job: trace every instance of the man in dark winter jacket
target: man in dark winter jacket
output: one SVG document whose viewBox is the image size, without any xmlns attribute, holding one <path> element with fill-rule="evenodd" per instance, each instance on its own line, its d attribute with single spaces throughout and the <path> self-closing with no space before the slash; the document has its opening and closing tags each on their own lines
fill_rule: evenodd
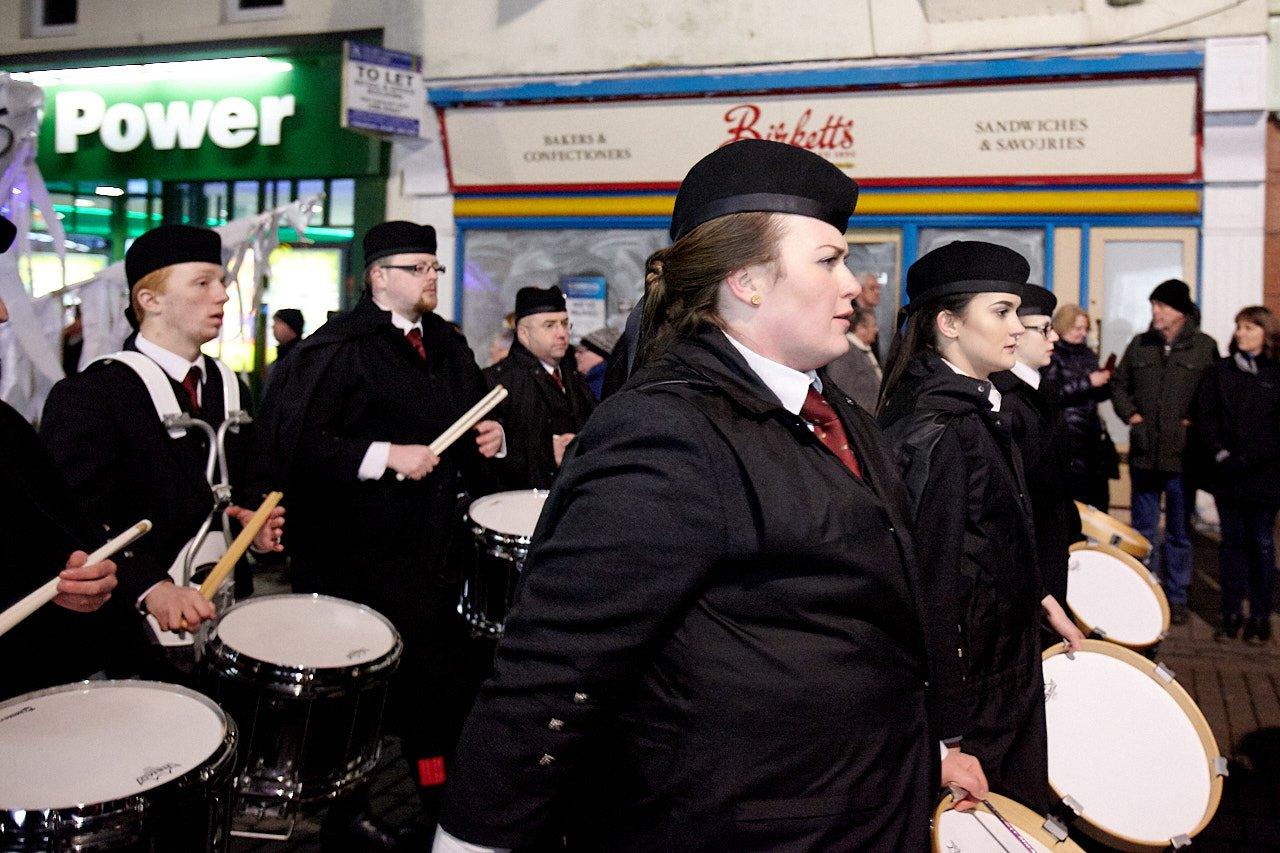
<svg viewBox="0 0 1280 853">
<path fill-rule="evenodd" d="M 1134 527 L 1154 543 L 1158 537 L 1161 494 L 1165 497 L 1165 535 L 1152 554 L 1152 567 L 1157 570 L 1171 607 L 1171 619 L 1177 625 L 1187 620 L 1187 594 L 1191 573 L 1191 552 L 1187 522 L 1194 494 L 1188 492 L 1183 475 L 1183 459 L 1190 408 L 1197 385 L 1205 371 L 1219 358 L 1217 343 L 1199 330 L 1199 313 L 1186 283 L 1173 278 L 1160 284 L 1151 294 L 1152 322 L 1149 330 L 1136 336 L 1127 347 L 1112 381 L 1113 404 L 1119 417 L 1130 425 L 1129 463 L 1132 482 L 1132 515 Z"/>
<path fill-rule="evenodd" d="M 577 372 L 575 359 L 569 355 L 569 321 L 564 297 L 558 287 L 524 287 L 516 294 L 516 337 L 506 358 L 484 371 L 490 387 L 502 384 L 510 394 L 497 412 L 507 433 L 507 454 L 493 463 L 501 486 L 507 489 L 549 489 L 562 463 L 565 448 L 581 428 L 594 407 L 594 399 Z"/>
</svg>

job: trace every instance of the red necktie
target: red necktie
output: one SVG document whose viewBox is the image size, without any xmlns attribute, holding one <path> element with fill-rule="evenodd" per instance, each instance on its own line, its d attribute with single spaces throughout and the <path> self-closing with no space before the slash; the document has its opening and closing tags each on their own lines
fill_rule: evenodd
<svg viewBox="0 0 1280 853">
<path fill-rule="evenodd" d="M 422 332 L 419 328 L 415 327 L 410 329 L 406 332 L 405 337 L 421 359 L 425 361 L 427 356 L 422 336 Z"/>
<path fill-rule="evenodd" d="M 193 366 L 189 370 L 183 380 L 182 385 L 184 389 L 187 393 L 193 409 L 198 412 L 200 408 L 198 397 L 198 390 L 201 378 L 201 373 L 199 369 Z"/>
<path fill-rule="evenodd" d="M 554 367 L 552 373 L 552 377 L 560 391 L 563 392 L 566 390 L 559 367 Z"/>
<path fill-rule="evenodd" d="M 847 435 L 835 410 L 811 385 L 800 413 L 801 417 L 813 425 L 815 434 L 824 445 L 833 452 L 856 477 L 863 479 L 860 466 L 850 446 Z"/>
</svg>

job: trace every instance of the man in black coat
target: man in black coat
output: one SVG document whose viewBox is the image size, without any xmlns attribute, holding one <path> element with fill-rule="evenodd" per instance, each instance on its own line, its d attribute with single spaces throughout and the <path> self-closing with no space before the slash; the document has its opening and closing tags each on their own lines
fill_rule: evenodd
<svg viewBox="0 0 1280 853">
<path fill-rule="evenodd" d="M 484 371 L 489 386 L 503 385 L 510 393 L 498 411 L 507 433 L 507 454 L 494 463 L 500 486 L 507 489 L 549 489 L 559 470 L 565 450 L 592 411 L 594 402 L 590 392 L 577 372 L 574 359 L 569 354 L 569 323 L 565 300 L 559 288 L 524 287 L 516 294 L 516 337 L 506 358 Z"/>
<path fill-rule="evenodd" d="M 1069 461 L 1066 442 L 1066 422 L 1052 390 L 1041 377 L 1040 370 L 1050 363 L 1058 336 L 1051 323 L 1057 297 L 1044 288 L 1028 284 L 1024 288 L 1018 314 L 1026 331 L 1018 340 L 1017 361 L 1012 371 L 994 374 L 991 380 L 1003 397 L 1014 437 L 1021 454 L 1034 523 L 1039 570 L 1045 591 L 1065 608 L 1066 602 L 1069 546 L 1082 538 L 1079 515 L 1069 491 Z"/>
<path fill-rule="evenodd" d="M 435 312 L 439 273 L 434 228 L 407 222 L 388 222 L 371 229 L 364 239 L 367 290 L 353 310 L 335 317 L 303 341 L 278 372 L 263 402 L 260 458 L 270 466 L 269 478 L 285 489 L 290 513 L 289 545 L 295 590 L 327 594 L 366 604 L 390 619 L 402 636 L 405 651 L 392 684 L 387 710 L 390 727 L 397 732 L 430 823 L 456 735 L 471 698 L 462 665 L 468 638 L 456 610 L 460 589 L 453 551 L 465 545 L 460 524 L 459 495 L 479 496 L 487 491 L 486 459 L 500 452 L 504 432 L 494 420 L 487 420 L 438 456 L 427 446 L 487 393 L 484 378 L 464 338 Z"/>
<path fill-rule="evenodd" d="M 109 600 L 116 585 L 116 563 L 111 560 L 85 565 L 86 551 L 104 542 L 103 533 L 90 524 L 33 428 L 16 410 L 0 401 L 0 471 L 5 472 L 0 489 L 0 535 L 5 543 L 5 569 L 0 575 L 0 611 L 8 607 L 59 574 L 58 596 L 0 638 L 0 658 L 6 666 L 0 683 L 0 699 L 87 677 L 103 665 L 101 653 L 108 623 L 99 610 Z M 0 252 L 7 250 L 17 233 L 11 223 L 0 216 Z M 7 306 L 0 300 L 0 324 L 8 320 Z"/>
<path fill-rule="evenodd" d="M 153 530 L 132 549 L 136 559 L 120 576 L 119 596 L 156 618 L 161 629 L 177 631 L 184 620 L 190 629 L 216 614 L 195 588 L 175 585 L 168 572 L 181 550 L 196 533 L 216 502 L 205 472 L 209 442 L 202 429 L 169 430 L 162 424 L 156 404 L 142 375 L 119 357 L 100 360 L 54 385 L 44 409 L 40 432 L 89 516 L 113 535 L 144 518 L 152 520 Z M 218 336 L 227 299 L 219 235 L 208 229 L 171 224 L 139 236 L 126 255 L 126 272 L 131 288 L 130 318 L 137 331 L 125 341 L 124 352 L 140 354 L 159 367 L 158 380 L 166 383 L 181 410 L 217 428 L 225 418 L 224 373 L 213 358 L 201 354 L 199 347 Z M 227 435 L 227 453 L 236 503 L 225 511 L 236 523 L 249 520 L 262 495 L 247 488 L 250 465 L 250 425 Z M 284 514 L 277 511 L 255 539 L 253 547 L 257 553 L 277 552 Z M 249 392 L 235 377 L 242 408 L 247 408 Z"/>
</svg>

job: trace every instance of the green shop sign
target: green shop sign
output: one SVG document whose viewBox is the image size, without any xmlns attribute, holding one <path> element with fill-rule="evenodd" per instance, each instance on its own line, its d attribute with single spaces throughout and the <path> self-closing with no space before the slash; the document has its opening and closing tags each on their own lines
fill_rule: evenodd
<svg viewBox="0 0 1280 853">
<path fill-rule="evenodd" d="M 122 181 L 132 177 L 162 180 L 209 180 L 381 175 L 383 155 L 378 140 L 340 128 L 341 56 L 335 53 L 274 57 L 249 57 L 33 72 L 19 76 L 42 85 L 47 96 L 36 161 L 47 180 Z"/>
</svg>

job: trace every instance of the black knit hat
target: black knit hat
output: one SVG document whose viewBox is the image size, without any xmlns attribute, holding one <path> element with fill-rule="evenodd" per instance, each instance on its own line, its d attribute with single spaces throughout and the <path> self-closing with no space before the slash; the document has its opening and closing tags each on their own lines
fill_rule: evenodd
<svg viewBox="0 0 1280 853">
<path fill-rule="evenodd" d="M 917 260 L 908 268 L 906 288 L 909 301 L 907 309 L 950 295 L 989 292 L 1004 292 L 1021 294 L 1030 274 L 1029 264 L 1021 254 L 1003 246 L 980 241 L 955 241 L 932 250 Z"/>
<path fill-rule="evenodd" d="M 567 310 L 565 299 L 562 292 L 558 286 L 552 286 L 546 289 L 530 286 L 517 291 L 515 303 L 515 319 L 518 321 L 524 317 L 535 314 L 563 312 Z"/>
<path fill-rule="evenodd" d="M 1040 286 L 1033 284 L 1025 284 L 1020 291 L 1021 303 L 1017 313 L 1021 316 L 1029 316 L 1042 315 L 1051 317 L 1057 306 L 1057 298 L 1052 292 Z"/>
<path fill-rule="evenodd" d="M 0 253 L 7 251 L 12 245 L 16 237 L 17 232 L 16 227 L 11 221 L 0 215 Z"/>
<path fill-rule="evenodd" d="M 364 262 L 366 267 L 381 258 L 398 254 L 437 254 L 437 241 L 435 229 L 431 226 L 405 221 L 389 221 L 375 226 L 366 233 L 363 239 Z"/>
<path fill-rule="evenodd" d="M 162 268 L 182 263 L 200 262 L 223 265 L 221 237 L 211 229 L 181 224 L 159 226 L 139 236 L 126 251 L 125 260 L 126 279 L 131 288 L 147 275 Z"/>
<path fill-rule="evenodd" d="M 1191 297 L 1189 286 L 1184 281 L 1175 278 L 1166 280 L 1156 287 L 1150 295 L 1149 300 L 1162 303 L 1176 310 L 1185 315 L 1194 316 L 1198 314 L 1198 309 Z"/>
<path fill-rule="evenodd" d="M 858 190 L 856 182 L 822 157 L 807 150 L 779 142 L 746 139 L 734 142 L 708 154 L 692 167 L 682 182 L 676 197 L 670 232 L 671 240 L 678 240 L 703 223 L 732 213 L 749 212 L 772 212 L 802 215 L 826 222 L 843 232 L 856 205 Z"/>
<path fill-rule="evenodd" d="M 606 359 L 610 357 L 621 336 L 621 330 L 610 326 L 605 326 L 583 336 L 580 342 L 580 346 Z"/>
<path fill-rule="evenodd" d="M 301 336 L 303 333 L 305 325 L 304 317 L 301 311 L 295 308 L 282 308 L 274 313 L 273 319 L 278 319 L 291 329 L 296 335 Z"/>
</svg>

